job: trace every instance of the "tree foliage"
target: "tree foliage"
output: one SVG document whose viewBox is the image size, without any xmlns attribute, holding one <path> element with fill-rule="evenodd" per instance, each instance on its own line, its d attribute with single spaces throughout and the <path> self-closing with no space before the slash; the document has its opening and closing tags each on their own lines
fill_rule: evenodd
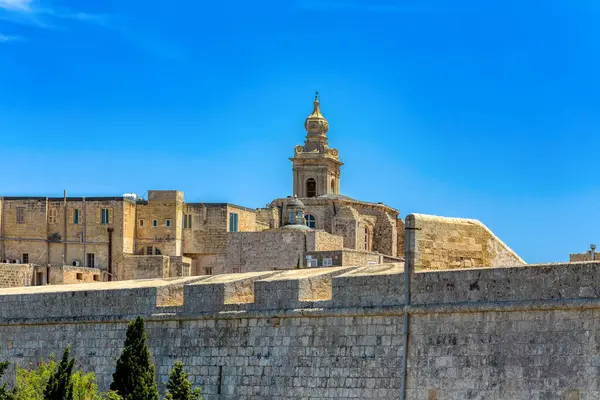
<svg viewBox="0 0 600 400">
<path fill-rule="evenodd" d="M 54 373 L 50 377 L 43 392 L 44 400 L 73 400 L 73 382 L 72 375 L 75 362 L 75 358 L 70 358 L 70 349 L 68 346 L 64 351 L 62 359 Z"/>
<path fill-rule="evenodd" d="M 169 379 L 166 385 L 167 390 L 166 393 L 165 398 L 169 400 L 203 400 L 200 396 L 201 392 L 201 388 L 192 389 L 192 385 L 188 378 L 189 374 L 185 372 L 183 362 L 177 361 L 169 374 Z"/>
<path fill-rule="evenodd" d="M 0 387 L 0 400 L 14 400 L 14 392 L 9 390 L 6 382 L 4 382 Z M 5 375 L 6 369 L 10 366 L 9 362 L 3 362 L 1 363 L 0 364 L 0 379 Z"/>
<path fill-rule="evenodd" d="M 130 322 L 126 334 L 123 352 L 117 362 L 115 373 L 113 375 L 113 381 L 110 386 L 111 390 L 115 391 L 126 400 L 158 400 L 158 392 L 156 387 L 154 366 L 150 361 L 150 353 L 146 343 L 146 336 L 144 324 L 144 320 L 138 316 L 135 321 Z"/>
</svg>

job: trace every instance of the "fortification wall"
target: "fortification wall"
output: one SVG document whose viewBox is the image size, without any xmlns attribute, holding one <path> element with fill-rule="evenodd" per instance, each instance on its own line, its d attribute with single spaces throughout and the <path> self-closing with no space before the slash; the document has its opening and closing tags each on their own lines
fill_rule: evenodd
<svg viewBox="0 0 600 400">
<path fill-rule="evenodd" d="M 97 373 L 101 389 L 109 385 L 115 362 L 121 351 L 127 321 L 139 314 L 146 318 L 150 348 L 158 368 L 158 381 L 163 382 L 176 359 L 184 361 L 194 382 L 203 386 L 204 399 L 324 399 L 328 398 L 401 399 L 406 353 L 406 399 L 599 399 L 600 319 L 600 263 L 586 262 L 503 268 L 426 272 L 405 275 L 401 264 L 250 273 L 162 280 L 0 289 L 0 358 L 26 365 L 52 353 L 59 354 L 68 344 L 85 368 Z M 408 343 L 404 347 L 404 321 L 408 321 Z"/>
<path fill-rule="evenodd" d="M 415 270 L 458 269 L 480 267 L 514 266 L 526 263 L 511 249 L 498 238 L 483 224 L 477 220 L 471 219 L 451 218 L 420 214 L 411 214 L 406 217 L 406 229 L 409 233 L 409 251 Z"/>
</svg>

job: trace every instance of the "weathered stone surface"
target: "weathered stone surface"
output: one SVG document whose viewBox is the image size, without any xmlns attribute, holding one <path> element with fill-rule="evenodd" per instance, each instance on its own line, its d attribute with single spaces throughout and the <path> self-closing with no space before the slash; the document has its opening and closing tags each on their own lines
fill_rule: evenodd
<svg viewBox="0 0 600 400">
<path fill-rule="evenodd" d="M 0 289 L 0 357 L 23 366 L 62 351 L 69 344 L 85 370 L 97 372 L 101 389 L 107 389 L 125 337 L 126 321 L 140 314 L 147 319 L 148 338 L 159 381 L 164 382 L 175 360 L 183 360 L 195 383 L 202 385 L 205 399 L 398 399 L 402 390 L 404 313 L 409 313 L 406 399 L 596 399 L 600 395 L 598 371 L 600 364 L 600 292 L 597 283 L 600 278 L 600 263 L 590 262 L 416 273 L 409 277 L 412 303 L 405 305 L 405 276 L 400 263 L 356 268 L 338 268 L 89 284 Z"/>
</svg>

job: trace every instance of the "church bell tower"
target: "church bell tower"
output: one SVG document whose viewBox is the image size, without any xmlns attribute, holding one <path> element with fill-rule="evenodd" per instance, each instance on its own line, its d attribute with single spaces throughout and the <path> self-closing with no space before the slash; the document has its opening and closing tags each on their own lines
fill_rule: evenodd
<svg viewBox="0 0 600 400">
<path fill-rule="evenodd" d="M 304 126 L 307 132 L 304 145 L 295 146 L 294 157 L 289 159 L 293 162 L 293 194 L 301 198 L 314 197 L 329 194 L 339 194 L 340 182 L 340 167 L 344 164 L 339 161 L 338 151 L 328 146 L 327 138 L 328 122 L 321 112 L 318 91 L 313 104 L 313 113 L 306 118 Z"/>
</svg>

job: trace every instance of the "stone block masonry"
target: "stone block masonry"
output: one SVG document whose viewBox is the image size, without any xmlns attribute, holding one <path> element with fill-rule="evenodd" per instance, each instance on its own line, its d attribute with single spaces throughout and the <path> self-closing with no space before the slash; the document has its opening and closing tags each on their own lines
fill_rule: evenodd
<svg viewBox="0 0 600 400">
<path fill-rule="evenodd" d="M 420 214 L 409 214 L 406 219 L 406 227 L 405 240 L 408 240 L 408 250 L 414 266 L 415 270 L 455 269 L 497 266 L 513 266 L 526 264 L 521 258 L 498 238 L 481 222 L 473 219 L 451 218 Z"/>
<path fill-rule="evenodd" d="M 205 400 L 240 399 L 494 399 L 600 399 L 600 292 L 597 283 L 600 278 L 600 262 L 589 262 L 410 273 L 412 265 L 408 259 L 406 266 L 401 263 L 370 266 L 260 272 L 214 276 L 4 289 L 0 290 L 0 358 L 24 366 L 53 354 L 60 354 L 67 344 L 86 370 L 96 372 L 101 390 L 107 388 L 124 340 L 127 321 L 140 314 L 146 319 L 149 344 L 157 370 L 157 380 L 162 383 L 176 360 L 184 361 L 194 383 L 202 385 Z"/>
</svg>

